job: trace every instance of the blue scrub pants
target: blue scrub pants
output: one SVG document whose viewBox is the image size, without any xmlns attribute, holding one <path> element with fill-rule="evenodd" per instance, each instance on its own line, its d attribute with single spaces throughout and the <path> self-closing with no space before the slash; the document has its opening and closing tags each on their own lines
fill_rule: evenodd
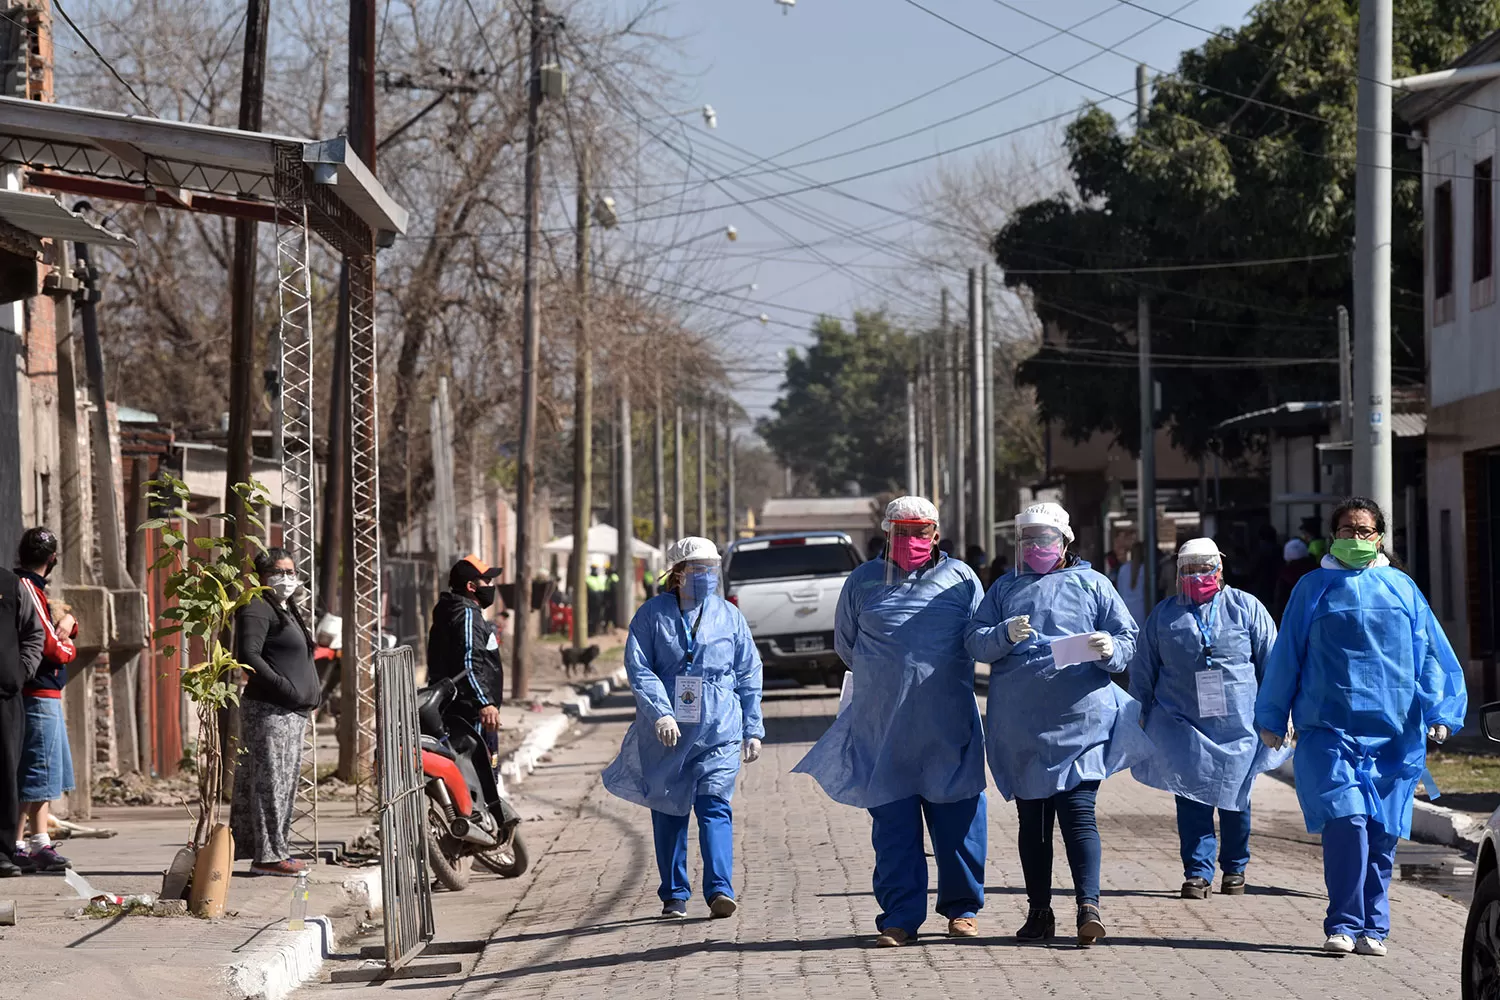
<svg viewBox="0 0 1500 1000">
<path fill-rule="evenodd" d="M 1251 829 L 1251 814 L 1249 808 L 1241 812 L 1218 809 L 1222 848 L 1215 835 L 1213 807 L 1177 795 L 1176 799 L 1177 821 L 1185 879 L 1200 878 L 1213 882 L 1216 857 L 1226 874 L 1243 874 L 1249 862 L 1249 841 Z"/>
<path fill-rule="evenodd" d="M 987 813 L 984 793 L 975 797 L 949 803 L 932 803 L 916 795 L 870 809 L 872 820 L 872 841 L 876 857 L 872 888 L 882 911 L 876 919 L 877 930 L 895 927 L 915 936 L 927 915 L 928 868 L 924 851 L 923 828 L 924 815 L 938 871 L 937 912 L 948 919 L 973 918 L 983 906 L 985 863 L 987 847 Z"/>
<path fill-rule="evenodd" d="M 1326 885 L 1330 899 L 1324 929 L 1327 935 L 1344 934 L 1356 939 L 1363 935 L 1382 941 L 1389 935 L 1389 914 L 1388 891 L 1399 837 L 1372 818 L 1359 815 L 1328 820 L 1322 834 Z"/>
<path fill-rule="evenodd" d="M 732 885 L 733 845 L 732 811 L 729 800 L 719 796 L 701 795 L 694 799 L 694 811 L 698 818 L 700 848 L 704 865 L 703 890 L 705 899 L 710 901 L 720 894 L 735 898 Z M 663 902 L 686 901 L 691 897 L 687 861 L 689 817 L 673 815 L 652 810 L 655 850 L 661 881 L 659 896 Z"/>
<path fill-rule="evenodd" d="M 1060 825 L 1075 889 L 1076 902 L 1098 904 L 1100 879 L 1101 847 L 1095 816 L 1095 808 L 1099 781 L 1086 781 L 1071 790 L 1043 799 L 1016 799 L 1019 820 L 1018 843 L 1029 906 L 1034 909 L 1050 908 L 1052 894 L 1053 838 L 1054 820 Z"/>
</svg>

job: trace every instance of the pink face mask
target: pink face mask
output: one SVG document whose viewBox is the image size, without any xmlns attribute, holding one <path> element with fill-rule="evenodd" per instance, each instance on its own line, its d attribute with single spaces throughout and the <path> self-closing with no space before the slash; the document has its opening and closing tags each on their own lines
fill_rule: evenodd
<svg viewBox="0 0 1500 1000">
<path fill-rule="evenodd" d="M 925 564 L 930 560 L 934 546 L 933 539 L 907 535 L 892 535 L 889 545 L 891 560 L 905 572 L 910 572 Z"/>
<path fill-rule="evenodd" d="M 1023 554 L 1023 558 L 1028 568 L 1037 574 L 1045 574 L 1054 569 L 1062 558 L 1062 547 L 1058 545 L 1049 545 L 1026 548 Z"/>
<path fill-rule="evenodd" d="M 1184 595 L 1192 602 L 1198 604 L 1208 603 L 1220 591 L 1221 586 L 1217 573 L 1184 575 L 1180 579 Z"/>
</svg>

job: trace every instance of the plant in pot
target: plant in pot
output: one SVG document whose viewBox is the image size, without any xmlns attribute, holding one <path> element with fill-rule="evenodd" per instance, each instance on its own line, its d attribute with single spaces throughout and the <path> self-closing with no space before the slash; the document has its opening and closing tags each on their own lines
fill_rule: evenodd
<svg viewBox="0 0 1500 1000">
<path fill-rule="evenodd" d="M 187 875 L 192 874 L 191 909 L 202 917 L 222 914 L 234 850 L 228 829 L 220 820 L 223 767 L 219 722 L 222 710 L 240 700 L 235 670 L 250 668 L 238 661 L 226 641 L 238 612 L 263 590 L 251 571 L 252 555 L 236 550 L 230 514 L 196 515 L 190 511 L 190 493 L 185 483 L 167 472 L 147 484 L 154 517 L 141 525 L 140 530 L 159 530 L 162 552 L 150 569 L 167 572 L 163 596 L 174 605 L 161 611 L 153 639 L 176 639 L 179 644 L 162 646 L 160 653 L 170 659 L 183 647 L 203 657 L 181 669 L 181 686 L 195 706 L 199 727 L 193 763 L 197 778 L 196 823 L 190 844 L 177 854 L 163 888 L 163 898 L 181 898 Z M 232 487 L 244 504 L 245 538 L 255 549 L 264 549 L 264 524 L 256 514 L 270 503 L 265 487 L 253 481 Z M 189 528 L 206 518 L 219 521 L 225 534 L 194 538 Z"/>
</svg>

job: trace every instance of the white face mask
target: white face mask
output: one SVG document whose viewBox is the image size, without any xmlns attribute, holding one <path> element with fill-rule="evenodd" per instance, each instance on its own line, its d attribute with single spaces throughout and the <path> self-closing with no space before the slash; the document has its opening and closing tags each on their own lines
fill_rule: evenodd
<svg viewBox="0 0 1500 1000">
<path fill-rule="evenodd" d="M 290 599 L 300 586 L 298 578 L 293 574 L 279 574 L 268 577 L 266 584 L 277 598 L 283 601 Z"/>
</svg>

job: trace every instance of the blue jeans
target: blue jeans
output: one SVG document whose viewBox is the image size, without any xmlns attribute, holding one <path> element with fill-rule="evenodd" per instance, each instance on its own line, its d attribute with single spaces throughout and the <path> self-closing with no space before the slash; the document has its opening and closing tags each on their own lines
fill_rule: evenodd
<svg viewBox="0 0 1500 1000">
<path fill-rule="evenodd" d="M 1376 820 L 1361 815 L 1328 820 L 1323 831 L 1325 881 L 1330 899 L 1324 926 L 1326 935 L 1344 934 L 1354 938 L 1365 936 L 1383 940 L 1389 935 L 1389 905 L 1387 896 L 1399 836 L 1389 832 Z"/>
<path fill-rule="evenodd" d="M 1243 874 L 1249 862 L 1249 842 L 1251 827 L 1251 814 L 1249 808 L 1242 812 L 1218 809 L 1222 847 L 1215 835 L 1213 807 L 1177 795 L 1176 800 L 1177 822 L 1185 879 L 1200 878 L 1212 882 L 1217 858 L 1226 874 Z"/>
<path fill-rule="evenodd" d="M 700 849 L 703 857 L 703 890 L 705 899 L 710 901 L 718 895 L 735 896 L 732 884 L 733 850 L 732 810 L 728 800 L 719 796 L 699 795 L 693 802 L 698 821 Z M 656 856 L 661 879 L 659 896 L 663 902 L 685 901 L 691 897 L 687 866 L 688 816 L 677 816 L 652 810 L 652 817 Z"/>
<path fill-rule="evenodd" d="M 1050 908 L 1052 892 L 1053 841 L 1054 819 L 1060 825 L 1078 904 L 1098 904 L 1101 855 L 1101 848 L 1095 816 L 1095 807 L 1100 781 L 1086 781 L 1069 791 L 1056 794 L 1046 799 L 1016 799 L 1019 822 L 1018 843 L 1029 905 L 1035 909 Z"/>
<path fill-rule="evenodd" d="M 974 917 L 983 906 L 985 863 L 987 847 L 987 813 L 985 795 L 949 803 L 931 803 L 916 795 L 868 810 L 872 818 L 872 842 L 876 857 L 872 888 L 882 911 L 876 919 L 877 931 L 893 926 L 915 936 L 927 914 L 928 867 L 924 851 L 923 828 L 924 816 L 938 871 L 937 912 L 950 919 Z"/>
<path fill-rule="evenodd" d="M 25 726 L 18 776 L 20 802 L 25 803 L 53 802 L 76 786 L 61 699 L 24 696 Z"/>
</svg>

